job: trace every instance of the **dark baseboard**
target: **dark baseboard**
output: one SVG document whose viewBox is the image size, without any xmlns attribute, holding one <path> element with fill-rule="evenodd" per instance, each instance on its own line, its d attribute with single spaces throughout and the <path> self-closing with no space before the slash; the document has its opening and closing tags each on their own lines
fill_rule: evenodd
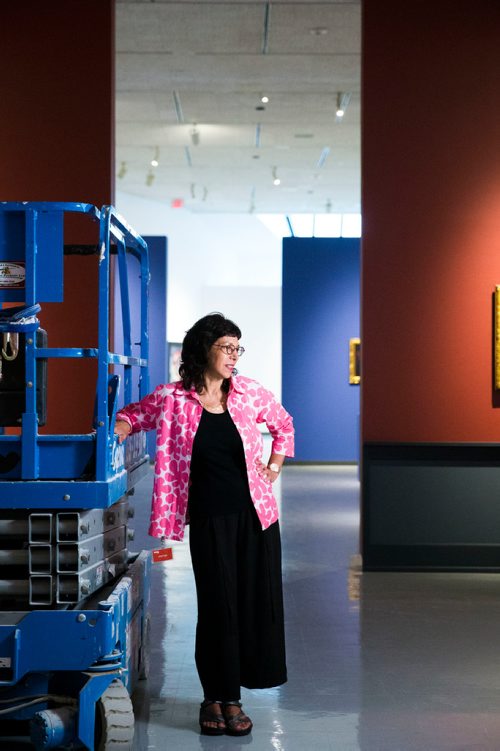
<svg viewBox="0 0 500 751">
<path fill-rule="evenodd" d="M 364 570 L 391 571 L 500 571 L 500 444 L 414 444 L 366 443 L 363 448 L 362 473 L 362 518 L 361 527 Z"/>
</svg>

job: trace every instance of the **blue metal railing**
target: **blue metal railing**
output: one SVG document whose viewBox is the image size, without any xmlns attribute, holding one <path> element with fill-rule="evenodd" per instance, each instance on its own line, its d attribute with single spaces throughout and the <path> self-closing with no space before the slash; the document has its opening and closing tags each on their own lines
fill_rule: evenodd
<svg viewBox="0 0 500 751">
<path fill-rule="evenodd" d="M 124 370 L 124 399 L 131 402 L 133 368 L 139 368 L 139 396 L 144 396 L 149 389 L 148 374 L 149 340 L 148 335 L 148 302 L 149 262 L 147 244 L 110 205 L 100 208 L 85 203 L 37 202 L 2 202 L 0 206 L 0 273 L 6 275 L 9 263 L 25 269 L 25 284 L 9 287 L 8 277 L 0 287 L 0 302 L 23 302 L 27 308 L 45 302 L 63 302 L 63 220 L 66 213 L 82 213 L 99 224 L 98 259 L 98 328 L 97 347 L 90 348 L 37 346 L 33 322 L 25 327 L 25 409 L 22 415 L 22 436 L 0 436 L 0 451 L 3 443 L 20 442 L 21 464 L 20 479 L 27 481 L 49 476 L 43 465 L 49 455 L 56 471 L 58 465 L 56 436 L 51 452 L 41 450 L 51 437 L 38 435 L 37 396 L 37 360 L 51 358 L 93 358 L 97 360 L 97 374 L 95 435 L 75 436 L 75 448 L 83 445 L 82 438 L 95 442 L 95 482 L 107 482 L 123 471 L 111 457 L 116 443 L 109 417 L 110 407 L 109 378 L 111 366 L 120 364 Z M 111 352 L 109 339 L 110 317 L 110 272 L 112 245 L 116 246 L 121 302 L 124 352 Z M 141 282 L 140 349 L 138 357 L 132 355 L 131 318 L 126 258 L 130 253 L 139 261 Z M 0 332 L 9 314 L 4 310 L 0 319 Z M 60 436 L 67 448 L 72 436 Z M 0 505 L 3 491 L 8 492 L 3 481 L 0 485 Z M 11 310 L 14 316 L 19 308 Z"/>
</svg>

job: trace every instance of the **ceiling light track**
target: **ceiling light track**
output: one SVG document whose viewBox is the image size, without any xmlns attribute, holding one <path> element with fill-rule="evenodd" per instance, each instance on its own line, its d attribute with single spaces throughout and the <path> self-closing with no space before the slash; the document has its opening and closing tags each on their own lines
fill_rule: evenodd
<svg viewBox="0 0 500 751">
<path fill-rule="evenodd" d="M 177 90 L 173 90 L 172 95 L 173 95 L 174 105 L 175 110 L 178 123 L 182 124 L 185 122 L 179 93 Z"/>
<path fill-rule="evenodd" d="M 271 6 L 271 2 L 266 2 L 265 7 L 264 26 L 262 42 L 262 54 L 266 56 L 269 52 L 269 38 L 270 28 Z"/>
<path fill-rule="evenodd" d="M 255 137 L 255 146 L 256 148 L 260 148 L 261 144 L 261 125 L 259 122 L 256 126 Z"/>
<path fill-rule="evenodd" d="M 317 163 L 317 168 L 319 169 L 323 168 L 328 157 L 330 153 L 330 147 L 324 147 L 320 155 L 319 159 Z"/>
</svg>

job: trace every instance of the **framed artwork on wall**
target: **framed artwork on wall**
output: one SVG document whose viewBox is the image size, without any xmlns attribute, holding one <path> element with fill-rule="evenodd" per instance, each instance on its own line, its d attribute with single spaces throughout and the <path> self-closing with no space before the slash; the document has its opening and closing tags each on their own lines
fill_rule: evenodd
<svg viewBox="0 0 500 751">
<path fill-rule="evenodd" d="M 168 369 L 168 374 L 169 382 L 173 382 L 179 380 L 179 367 L 181 360 L 182 343 L 174 343 L 170 342 L 168 346 L 168 354 L 169 358 Z"/>
<path fill-rule="evenodd" d="M 493 355 L 494 359 L 494 384 L 495 390 L 500 390 L 500 285 L 495 286 L 494 303 L 494 351 Z"/>
<path fill-rule="evenodd" d="M 360 350 L 361 346 L 360 338 L 351 338 L 349 341 L 349 383 L 352 385 L 360 385 L 361 373 Z"/>
</svg>

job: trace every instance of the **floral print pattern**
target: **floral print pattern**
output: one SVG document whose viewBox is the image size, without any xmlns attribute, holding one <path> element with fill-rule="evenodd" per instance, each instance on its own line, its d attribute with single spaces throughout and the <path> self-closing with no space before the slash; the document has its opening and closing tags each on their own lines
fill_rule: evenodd
<svg viewBox="0 0 500 751">
<path fill-rule="evenodd" d="M 188 501 L 190 466 L 194 438 L 199 425 L 203 408 L 195 389 L 185 392 L 180 381 L 171 384 L 161 385 L 139 402 L 128 405 L 117 414 L 117 420 L 124 420 L 129 423 L 133 432 L 156 429 L 156 449 L 155 472 L 149 533 L 153 537 L 183 540 Z M 278 519 L 278 507 L 272 491 L 272 485 L 257 473 L 257 461 L 262 460 L 263 440 L 258 424 L 265 423 L 272 437 L 272 452 L 292 457 L 294 448 L 294 432 L 292 418 L 270 392 L 257 382 L 243 376 L 232 376 L 227 401 L 227 407 L 242 439 L 251 497 L 263 530 Z"/>
</svg>

